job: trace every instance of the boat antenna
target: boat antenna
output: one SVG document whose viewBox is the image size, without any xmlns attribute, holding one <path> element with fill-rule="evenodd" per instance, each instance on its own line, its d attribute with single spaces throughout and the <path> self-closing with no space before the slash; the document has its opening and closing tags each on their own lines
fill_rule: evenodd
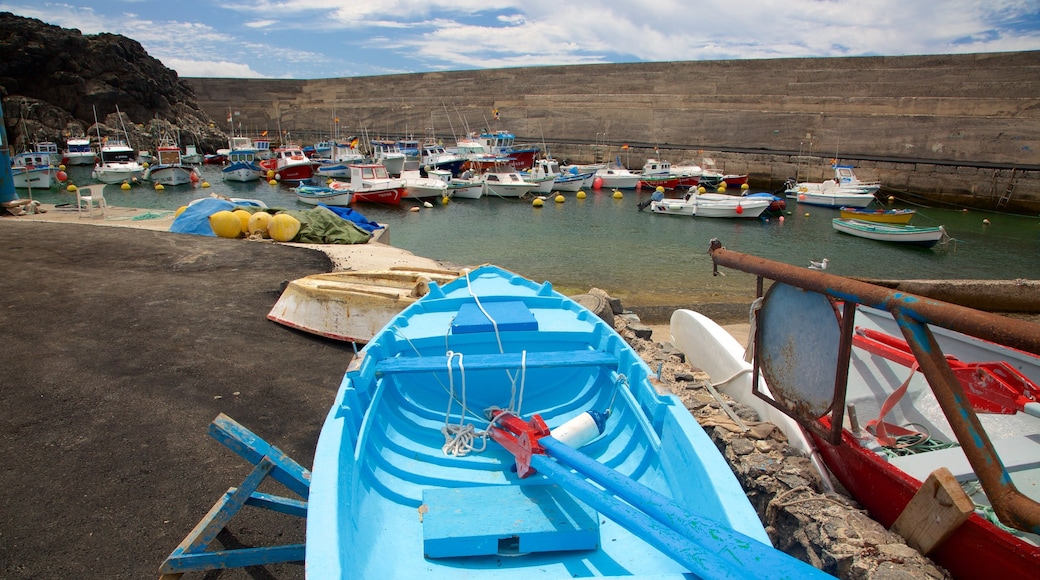
<svg viewBox="0 0 1040 580">
<path fill-rule="evenodd" d="M 457 142 L 458 138 L 453 126 L 453 123 L 451 122 L 450 115 L 446 109 L 446 105 L 442 102 L 442 108 L 444 109 L 446 117 L 449 123 L 449 126 L 453 135 L 453 139 Z"/>
</svg>

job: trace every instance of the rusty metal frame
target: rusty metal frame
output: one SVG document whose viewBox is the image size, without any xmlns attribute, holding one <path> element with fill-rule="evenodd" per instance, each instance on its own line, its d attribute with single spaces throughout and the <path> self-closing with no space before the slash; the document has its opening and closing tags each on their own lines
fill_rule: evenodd
<svg viewBox="0 0 1040 580">
<path fill-rule="evenodd" d="M 839 434 L 843 424 L 845 385 L 850 361 L 853 312 L 858 304 L 888 311 L 893 317 L 916 358 L 926 379 L 1001 522 L 1027 532 L 1040 533 L 1040 504 L 1024 495 L 1016 488 L 933 335 L 928 325 L 934 325 L 1031 353 L 1040 356 L 1040 326 L 1023 320 L 1013 319 L 818 271 L 805 269 L 725 249 L 716 238 L 708 245 L 715 272 L 719 265 L 758 275 L 758 296 L 762 295 L 763 277 L 818 293 L 845 303 L 842 319 L 838 366 L 835 379 L 836 392 L 841 391 L 839 406 L 837 396 L 831 405 L 832 431 L 824 438 L 833 442 L 833 433 Z M 769 402 L 815 433 L 822 435 L 818 422 L 795 416 L 774 402 Z M 756 343 L 754 370 L 757 381 L 759 349 Z"/>
</svg>

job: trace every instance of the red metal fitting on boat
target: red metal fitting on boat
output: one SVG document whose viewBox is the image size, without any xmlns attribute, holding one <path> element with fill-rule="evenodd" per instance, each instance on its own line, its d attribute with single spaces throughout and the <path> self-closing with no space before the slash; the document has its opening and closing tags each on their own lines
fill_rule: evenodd
<svg viewBox="0 0 1040 580">
<path fill-rule="evenodd" d="M 496 410 L 491 412 L 493 423 L 489 430 L 491 437 L 515 456 L 517 473 L 520 478 L 524 478 L 534 473 L 534 469 L 530 466 L 532 454 L 545 454 L 545 450 L 538 441 L 543 437 L 550 435 L 550 429 L 538 414 L 534 415 L 530 421 L 524 421 L 517 416 L 505 410 Z"/>
</svg>

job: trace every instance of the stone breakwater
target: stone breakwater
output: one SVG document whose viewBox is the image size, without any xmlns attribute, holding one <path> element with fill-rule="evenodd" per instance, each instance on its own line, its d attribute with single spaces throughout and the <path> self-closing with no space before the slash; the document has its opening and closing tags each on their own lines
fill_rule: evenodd
<svg viewBox="0 0 1040 580">
<path fill-rule="evenodd" d="M 825 494 L 818 475 L 807 458 L 787 444 L 787 437 L 771 423 L 761 421 L 753 409 L 735 402 L 723 393 L 721 397 L 750 428 L 746 433 L 732 421 L 706 387 L 712 381 L 710 376 L 687 363 L 683 354 L 668 343 L 654 341 L 651 328 L 603 291 L 594 289 L 577 299 L 610 323 L 654 370 L 660 369 L 660 382 L 680 399 L 718 447 L 733 470 L 764 525 L 775 547 L 839 578 L 851 580 L 909 578 L 946 579 L 952 576 L 873 519 L 849 497 L 839 492 Z"/>
</svg>

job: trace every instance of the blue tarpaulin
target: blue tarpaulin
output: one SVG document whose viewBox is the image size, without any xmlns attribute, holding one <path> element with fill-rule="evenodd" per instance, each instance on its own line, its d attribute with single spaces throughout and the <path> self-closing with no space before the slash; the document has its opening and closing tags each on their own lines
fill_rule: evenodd
<svg viewBox="0 0 1040 580">
<path fill-rule="evenodd" d="M 375 222 L 369 220 L 359 212 L 348 207 L 332 206 L 328 206 L 324 204 L 319 204 L 319 207 L 324 207 L 330 210 L 342 218 L 352 222 L 360 228 L 370 233 L 377 229 L 381 229 L 385 227 Z"/>
</svg>

